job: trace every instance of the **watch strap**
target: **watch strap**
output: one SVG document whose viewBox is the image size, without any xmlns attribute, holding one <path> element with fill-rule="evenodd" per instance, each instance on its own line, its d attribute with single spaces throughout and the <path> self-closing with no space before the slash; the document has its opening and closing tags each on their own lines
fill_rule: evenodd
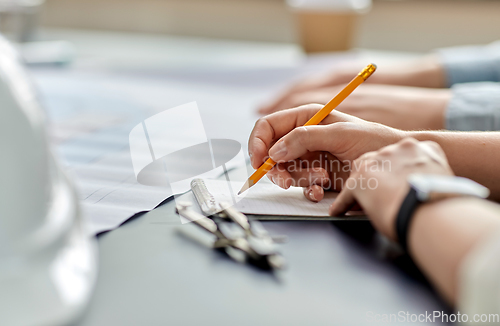
<svg viewBox="0 0 500 326">
<path fill-rule="evenodd" d="M 399 243 L 406 252 L 407 250 L 407 239 L 409 227 L 413 216 L 416 209 L 422 202 L 418 199 L 417 192 L 412 186 L 410 189 L 403 202 L 398 212 L 396 219 L 396 231 Z"/>
</svg>

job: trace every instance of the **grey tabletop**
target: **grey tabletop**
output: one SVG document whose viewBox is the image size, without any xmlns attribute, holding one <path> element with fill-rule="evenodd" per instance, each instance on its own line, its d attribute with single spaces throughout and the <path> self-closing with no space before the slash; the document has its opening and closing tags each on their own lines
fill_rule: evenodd
<svg viewBox="0 0 500 326">
<path fill-rule="evenodd" d="M 280 247 L 289 264 L 287 269 L 278 273 L 269 273 L 233 261 L 222 254 L 204 247 L 179 234 L 178 229 L 184 226 L 174 212 L 174 203 L 172 199 L 153 211 L 134 218 L 115 230 L 99 236 L 100 270 L 96 288 L 91 303 L 78 325 L 298 325 L 354 325 L 377 324 L 385 316 L 415 314 L 447 309 L 421 277 L 414 265 L 392 245 L 372 229 L 368 221 L 294 221 L 264 222 L 265 227 L 273 234 L 288 235 L 288 242 Z"/>
</svg>

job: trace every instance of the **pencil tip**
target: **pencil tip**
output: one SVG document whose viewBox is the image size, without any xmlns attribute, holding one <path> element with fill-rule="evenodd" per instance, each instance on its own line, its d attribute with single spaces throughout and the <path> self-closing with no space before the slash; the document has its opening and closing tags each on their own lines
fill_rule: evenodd
<svg viewBox="0 0 500 326">
<path fill-rule="evenodd" d="M 245 183 L 241 189 L 238 193 L 238 195 L 242 194 L 244 192 L 254 185 L 253 180 L 252 182 L 249 178 Z"/>
</svg>

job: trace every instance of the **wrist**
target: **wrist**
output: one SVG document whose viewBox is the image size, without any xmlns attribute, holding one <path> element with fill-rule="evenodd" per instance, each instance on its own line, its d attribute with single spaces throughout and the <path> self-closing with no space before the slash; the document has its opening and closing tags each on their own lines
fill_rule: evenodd
<svg viewBox="0 0 500 326">
<path fill-rule="evenodd" d="M 418 69 L 415 75 L 419 87 L 440 88 L 446 87 L 445 74 L 444 68 L 436 55 L 430 55 L 426 56 L 414 63 L 414 66 Z"/>
<path fill-rule="evenodd" d="M 392 192 L 393 195 L 385 197 L 389 200 L 384 202 L 380 202 L 379 211 L 382 214 L 387 218 L 388 217 L 387 223 L 385 228 L 378 230 L 383 234 L 389 239 L 395 242 L 398 242 L 397 230 L 396 223 L 401 206 L 407 195 L 410 189 L 410 185 L 406 182 L 398 186 L 398 190 Z"/>
<path fill-rule="evenodd" d="M 383 67 L 378 74 L 374 74 L 368 81 L 373 83 L 406 86 L 433 88 L 441 88 L 446 87 L 445 74 L 444 69 L 437 56 L 433 55 L 429 55 L 414 61 L 404 63 L 396 65 L 384 71 Z"/>
<path fill-rule="evenodd" d="M 408 234 L 418 209 L 426 204 L 445 201 L 451 198 L 466 197 L 487 198 L 489 194 L 489 190 L 483 186 L 469 179 L 454 176 L 445 174 L 410 174 L 407 178 L 410 188 L 400 207 L 396 218 L 395 225 L 397 238 L 403 249 L 408 250 Z"/>
<path fill-rule="evenodd" d="M 419 90 L 422 92 L 421 97 L 414 102 L 414 112 L 418 112 L 422 120 L 420 129 L 437 130 L 446 129 L 446 111 L 451 98 L 452 94 L 450 89 L 428 89 L 420 88 Z"/>
<path fill-rule="evenodd" d="M 431 218 L 435 219 L 439 217 L 440 212 L 446 211 L 448 208 L 456 202 L 460 202 L 464 201 L 464 198 L 446 198 L 448 199 L 437 200 L 439 201 L 427 202 L 423 203 L 418 206 L 413 213 L 412 222 L 407 231 L 407 249 L 408 253 L 412 254 L 413 252 L 414 244 L 416 240 L 415 234 L 416 234 L 415 230 L 417 230 L 422 227 L 420 226 L 422 223 L 426 223 L 427 220 Z"/>
<path fill-rule="evenodd" d="M 431 131 L 405 131 L 406 137 L 410 137 L 415 139 L 419 141 L 433 141 L 439 143 L 440 133 L 441 132 Z M 443 134 L 442 131 L 441 134 Z"/>
</svg>

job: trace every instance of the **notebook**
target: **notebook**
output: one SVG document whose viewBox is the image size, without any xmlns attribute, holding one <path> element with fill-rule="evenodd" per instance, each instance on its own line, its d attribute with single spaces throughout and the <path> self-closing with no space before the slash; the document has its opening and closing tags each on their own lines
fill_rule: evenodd
<svg viewBox="0 0 500 326">
<path fill-rule="evenodd" d="M 328 214 L 328 208 L 335 200 L 337 193 L 327 191 L 323 200 L 317 203 L 311 201 L 305 198 L 302 187 L 292 187 L 286 190 L 279 187 L 267 180 L 263 179 L 247 191 L 238 196 L 237 193 L 242 186 L 242 182 L 234 182 L 223 180 L 216 180 L 204 179 L 203 181 L 207 189 L 217 202 L 225 202 L 231 204 L 240 211 L 246 214 L 257 215 L 257 219 L 271 219 L 275 220 L 286 219 L 292 219 L 317 218 L 333 220 L 344 219 L 367 219 L 359 214 L 347 217 L 330 217 Z"/>
</svg>

